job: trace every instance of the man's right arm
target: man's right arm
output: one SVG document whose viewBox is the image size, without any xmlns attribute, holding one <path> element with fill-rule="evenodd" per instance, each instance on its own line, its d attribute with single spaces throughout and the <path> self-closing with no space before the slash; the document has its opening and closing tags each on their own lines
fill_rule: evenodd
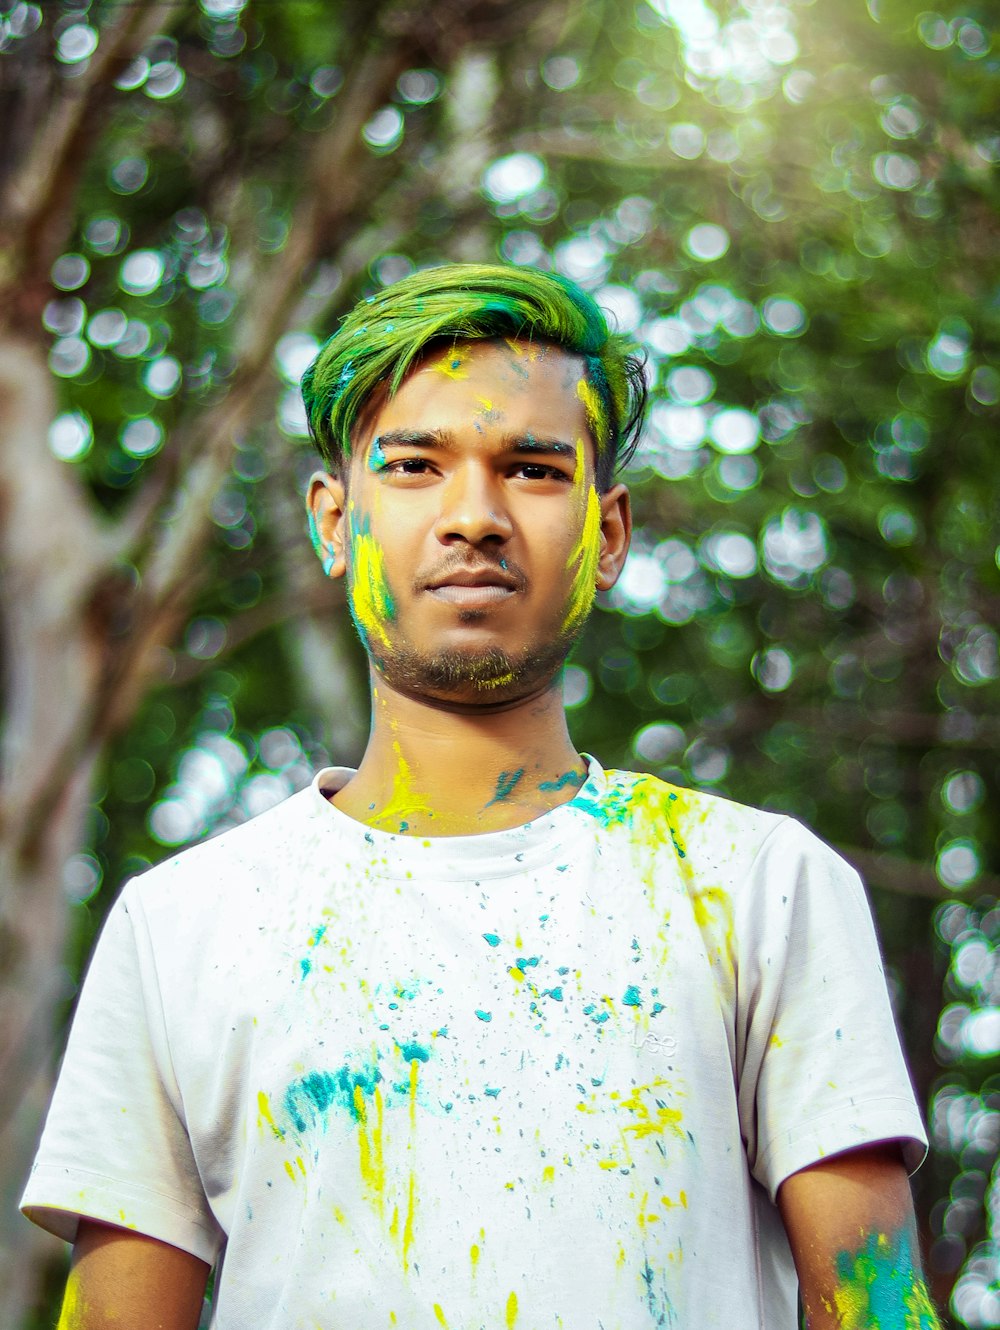
<svg viewBox="0 0 1000 1330">
<path fill-rule="evenodd" d="M 210 1266 L 200 1259 L 169 1244 L 136 1232 L 81 1218 L 73 1253 L 73 1260 L 57 1330 L 197 1330 Z"/>
</svg>

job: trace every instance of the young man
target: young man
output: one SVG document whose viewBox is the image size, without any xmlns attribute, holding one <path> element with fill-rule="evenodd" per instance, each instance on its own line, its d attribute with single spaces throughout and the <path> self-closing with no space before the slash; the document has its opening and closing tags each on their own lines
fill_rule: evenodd
<svg viewBox="0 0 1000 1330">
<path fill-rule="evenodd" d="M 213 1324 L 225 1328 L 620 1330 L 657 1327 L 793 1330 L 797 1280 L 811 1330 L 937 1327 L 920 1273 L 906 1165 L 919 1161 L 925 1138 L 895 1034 L 868 907 L 854 872 L 793 820 L 602 766 L 572 745 L 560 695 L 560 668 L 599 590 L 616 583 L 631 539 L 628 491 L 612 475 L 639 430 L 642 370 L 587 296 L 564 280 L 517 268 L 456 266 L 416 274 L 358 307 L 321 351 L 303 386 L 310 422 L 328 469 L 309 488 L 311 531 L 329 577 L 346 577 L 350 609 L 371 661 L 372 728 L 360 769 L 330 768 L 280 807 L 151 871 L 125 888 L 95 953 L 24 1208 L 31 1218 L 76 1243 L 63 1327 L 194 1328 L 209 1267 L 217 1263 Z"/>
</svg>

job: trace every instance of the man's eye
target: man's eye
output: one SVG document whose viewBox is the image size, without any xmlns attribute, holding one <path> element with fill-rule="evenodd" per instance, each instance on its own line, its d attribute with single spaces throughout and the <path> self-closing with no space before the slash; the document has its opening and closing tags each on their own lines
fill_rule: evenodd
<svg viewBox="0 0 1000 1330">
<path fill-rule="evenodd" d="M 404 458 L 387 464 L 384 470 L 393 473 L 408 475 L 420 475 L 428 464 L 425 458 Z"/>
<path fill-rule="evenodd" d="M 557 468 L 540 464 L 524 463 L 518 465 L 517 469 L 524 474 L 526 478 L 531 480 L 550 479 L 562 480 L 569 478 Z"/>
</svg>

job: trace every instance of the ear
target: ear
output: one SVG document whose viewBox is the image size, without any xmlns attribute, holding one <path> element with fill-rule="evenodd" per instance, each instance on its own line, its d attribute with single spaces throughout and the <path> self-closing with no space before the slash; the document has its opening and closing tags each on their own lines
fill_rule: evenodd
<svg viewBox="0 0 1000 1330">
<path fill-rule="evenodd" d="M 339 578 L 346 573 L 345 530 L 346 496 L 343 481 L 330 473 L 316 472 L 310 479 L 306 500 L 310 536 L 316 553 L 322 563 L 325 574 L 332 578 Z"/>
<path fill-rule="evenodd" d="M 597 587 L 604 592 L 614 586 L 620 576 L 631 541 L 632 523 L 628 487 L 620 483 L 600 496 L 601 514 L 601 544 L 598 563 Z"/>
</svg>

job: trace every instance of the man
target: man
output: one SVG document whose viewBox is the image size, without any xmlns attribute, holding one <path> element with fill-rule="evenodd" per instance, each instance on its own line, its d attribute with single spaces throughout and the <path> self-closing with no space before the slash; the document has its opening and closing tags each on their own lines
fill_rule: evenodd
<svg viewBox="0 0 1000 1330">
<path fill-rule="evenodd" d="M 371 660 L 372 727 L 359 770 L 331 768 L 280 807 L 151 871 L 125 888 L 94 956 L 24 1210 L 76 1245 L 62 1326 L 193 1329 L 210 1267 L 216 1263 L 213 1324 L 221 1327 L 476 1328 L 794 1327 L 798 1283 L 811 1330 L 938 1326 L 921 1277 L 906 1167 L 919 1161 L 925 1139 L 895 1035 L 867 904 L 854 873 L 793 820 L 602 766 L 573 747 L 560 696 L 560 670 L 596 595 L 618 579 L 631 539 L 628 491 L 612 475 L 637 434 L 644 392 L 640 366 L 588 297 L 567 281 L 515 267 L 454 266 L 418 273 L 356 308 L 322 350 L 303 381 L 307 413 L 327 467 L 308 494 L 312 535 L 329 577 L 346 577 L 350 610 Z"/>
</svg>

